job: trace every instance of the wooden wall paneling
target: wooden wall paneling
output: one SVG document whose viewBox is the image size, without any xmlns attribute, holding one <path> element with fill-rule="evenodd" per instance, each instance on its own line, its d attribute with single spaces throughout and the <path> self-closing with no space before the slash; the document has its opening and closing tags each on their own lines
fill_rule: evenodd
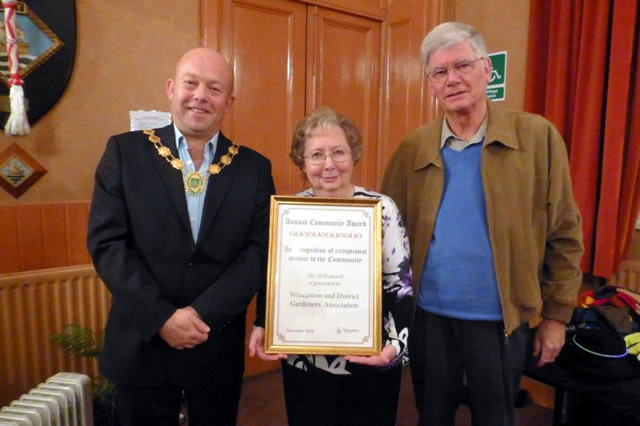
<svg viewBox="0 0 640 426">
<path fill-rule="evenodd" d="M 67 221 L 66 225 L 67 233 L 67 239 L 68 255 L 69 261 L 68 265 L 76 265 L 92 263 L 86 246 L 86 242 L 90 203 L 80 202 L 78 203 L 67 203 L 65 207 L 66 209 Z"/>
<path fill-rule="evenodd" d="M 377 185 L 377 156 L 379 137 L 378 131 L 379 109 L 379 75 L 381 67 L 381 21 L 351 15 L 310 5 L 308 13 L 307 41 L 308 45 L 307 92 L 307 112 L 324 105 L 331 107 L 353 119 L 361 131 L 363 143 L 363 155 L 353 172 L 353 180 L 356 184 L 374 189 Z"/>
<path fill-rule="evenodd" d="M 387 0 L 298 0 L 306 3 L 329 8 L 357 15 L 380 19 L 381 20 L 385 18 L 387 13 L 386 6 Z"/>
<path fill-rule="evenodd" d="M 291 138 L 296 123 L 304 116 L 305 54 L 305 26 L 306 14 L 304 4 L 281 0 L 244 0 L 232 2 L 231 25 L 228 56 L 234 68 L 236 83 L 235 87 L 236 101 L 228 118 L 231 134 L 238 143 L 256 149 L 271 160 L 277 192 L 281 194 L 290 194 L 303 188 L 298 168 L 292 163 L 288 156 Z"/>
<path fill-rule="evenodd" d="M 17 207 L 17 216 L 16 224 L 18 232 L 18 246 L 20 271 L 40 269 L 44 263 L 44 256 L 42 232 L 42 209 L 40 205 L 26 205 Z"/>
<path fill-rule="evenodd" d="M 0 228 L 0 273 L 8 273 L 91 263 L 86 246 L 89 206 L 89 202 L 74 202 L 70 203 L 40 204 L 12 206 L 0 206 L 0 214 L 2 218 Z"/>
<path fill-rule="evenodd" d="M 455 2 L 446 0 L 425 0 L 426 10 L 426 22 L 425 35 L 439 24 L 448 21 L 456 21 L 456 7 Z M 425 123 L 431 120 L 437 116 L 439 112 L 439 107 L 436 99 L 431 92 L 426 83 L 421 102 Z"/>
<path fill-rule="evenodd" d="M 220 51 L 221 42 L 220 41 L 220 36 L 224 31 L 224 26 L 221 25 L 224 5 L 222 0 L 200 0 L 200 24 L 201 46 L 208 47 Z"/>
<path fill-rule="evenodd" d="M 378 157 L 380 170 L 378 184 L 380 184 L 385 169 L 394 151 L 407 134 L 423 123 L 422 100 L 425 88 L 424 69 L 419 55 L 421 42 L 425 33 L 426 9 L 424 2 L 412 0 L 393 1 L 389 7 L 387 20 L 385 24 L 385 64 L 382 101 L 383 107 L 380 151 Z"/>
<path fill-rule="evenodd" d="M 420 54 L 420 49 L 423 38 L 429 30 L 439 23 L 453 18 L 453 8 L 443 0 L 432 1 L 416 0 L 390 0 L 384 27 L 384 61 L 385 67 L 383 75 L 381 142 L 378 157 L 379 165 L 378 184 L 380 184 L 384 171 L 394 151 L 406 135 L 416 128 L 435 118 L 438 109 L 435 100 L 429 91 Z"/>
<path fill-rule="evenodd" d="M 0 273 L 15 272 L 19 270 L 19 260 L 18 239 L 16 209 L 12 206 L 0 206 Z"/>
<path fill-rule="evenodd" d="M 66 206 L 63 204 L 53 204 L 55 205 L 42 206 L 42 219 L 43 231 L 42 235 L 44 255 L 42 268 L 50 268 L 69 265 L 69 253 L 70 249 L 68 245 L 67 232 L 67 223 Z M 87 235 L 86 231 L 81 234 Z"/>
</svg>

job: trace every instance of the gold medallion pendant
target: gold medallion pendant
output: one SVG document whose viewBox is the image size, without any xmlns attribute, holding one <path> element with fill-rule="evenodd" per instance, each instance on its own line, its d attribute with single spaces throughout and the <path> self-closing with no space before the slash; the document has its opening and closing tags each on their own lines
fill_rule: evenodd
<svg viewBox="0 0 640 426">
<path fill-rule="evenodd" d="M 186 176 L 185 181 L 185 189 L 188 194 L 196 196 L 200 194 L 204 190 L 206 178 L 198 171 L 194 171 Z"/>
</svg>

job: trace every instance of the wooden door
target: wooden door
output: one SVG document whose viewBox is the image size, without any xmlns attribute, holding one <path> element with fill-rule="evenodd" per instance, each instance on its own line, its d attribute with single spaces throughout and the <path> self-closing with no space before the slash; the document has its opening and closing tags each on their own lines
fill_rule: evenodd
<svg viewBox="0 0 640 426">
<path fill-rule="evenodd" d="M 220 35 L 220 50 L 229 60 L 234 70 L 236 102 L 225 121 L 224 129 L 240 144 L 254 148 L 271 160 L 277 191 L 281 194 L 288 194 L 298 190 L 303 186 L 299 170 L 288 157 L 291 138 L 295 124 L 304 116 L 305 72 L 305 47 L 306 8 L 304 4 L 282 0 L 237 0 L 226 3 L 225 13 L 227 30 Z"/>
<path fill-rule="evenodd" d="M 277 192 L 290 195 L 306 186 L 300 172 L 288 157 L 293 130 L 298 121 L 318 106 L 327 105 L 351 117 L 361 130 L 364 144 L 363 155 L 353 174 L 354 183 L 373 189 L 378 189 L 387 160 L 405 133 L 423 121 L 427 109 L 423 102 L 422 73 L 417 49 L 425 26 L 426 3 L 442 4 L 443 0 L 201 0 L 203 45 L 218 49 L 234 67 L 236 102 L 223 125 L 223 131 L 238 143 L 254 148 L 271 159 Z M 245 374 L 250 375 L 276 367 L 278 363 L 267 363 L 247 357 Z M 247 336 L 251 330 L 254 307 L 253 303 L 249 308 Z M 392 13 L 393 25 L 385 27 L 386 14 Z M 383 26 L 390 37 L 390 41 L 383 41 Z M 381 84 L 384 88 L 385 99 L 381 97 Z M 382 65 L 383 51 L 386 65 Z"/>
<path fill-rule="evenodd" d="M 253 148 L 271 160 L 276 189 L 279 194 L 289 194 L 302 189 L 303 183 L 299 169 L 292 163 L 288 156 L 291 138 L 295 124 L 305 115 L 305 68 L 306 6 L 300 3 L 282 0 L 224 0 L 207 6 L 203 33 L 212 36 L 203 44 L 217 49 L 228 59 L 234 69 L 236 102 L 223 123 L 223 130 L 237 143 Z M 278 362 L 265 362 L 256 358 L 245 357 L 245 375 L 249 376 L 280 367 Z M 248 309 L 247 324 L 247 344 L 255 315 L 255 297 Z"/>
<path fill-rule="evenodd" d="M 223 125 L 223 130 L 239 143 L 257 149 L 272 161 L 276 187 L 279 194 L 292 194 L 306 186 L 301 173 L 288 158 L 291 136 L 298 121 L 318 106 L 327 105 L 353 118 L 363 134 L 364 146 L 363 156 L 354 172 L 354 183 L 376 189 L 379 171 L 378 167 L 379 133 L 378 128 L 381 43 L 381 21 L 294 1 L 280 0 L 219 0 L 207 2 L 203 9 L 203 31 L 206 45 L 220 50 L 230 61 L 234 69 L 236 81 L 236 102 Z"/>
<path fill-rule="evenodd" d="M 402 140 L 414 129 L 434 118 L 437 111 L 435 100 L 429 92 L 420 55 L 420 49 L 423 38 L 430 29 L 453 15 L 452 6 L 446 6 L 444 1 L 405 0 L 390 0 L 385 23 L 384 76 L 382 93 L 381 148 L 379 152 L 379 165 L 381 170 L 378 183 L 379 185 L 385 169 L 393 153 Z"/>
<path fill-rule="evenodd" d="M 353 183 L 373 189 L 377 188 L 378 156 L 379 142 L 378 127 L 381 42 L 381 22 L 373 19 L 365 18 L 314 6 L 309 6 L 308 11 L 307 40 L 307 113 L 320 106 L 328 106 L 352 118 L 360 130 L 363 141 L 363 154 L 353 173 Z"/>
</svg>

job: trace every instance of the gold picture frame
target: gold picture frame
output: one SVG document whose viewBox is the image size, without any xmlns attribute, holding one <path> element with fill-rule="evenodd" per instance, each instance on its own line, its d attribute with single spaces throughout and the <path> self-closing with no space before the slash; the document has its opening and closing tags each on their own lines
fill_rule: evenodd
<svg viewBox="0 0 640 426">
<path fill-rule="evenodd" d="M 382 338 L 382 221 L 382 199 L 348 199 L 284 196 L 271 196 L 271 205 L 267 291 L 265 353 L 355 355 L 376 355 L 380 353 Z"/>
</svg>

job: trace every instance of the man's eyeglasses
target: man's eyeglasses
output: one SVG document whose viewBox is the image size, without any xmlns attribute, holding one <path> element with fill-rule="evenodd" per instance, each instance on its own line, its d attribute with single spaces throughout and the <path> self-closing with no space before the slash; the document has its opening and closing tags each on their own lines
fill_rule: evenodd
<svg viewBox="0 0 640 426">
<path fill-rule="evenodd" d="M 325 164 L 326 158 L 330 156 L 334 163 L 340 163 L 346 161 L 349 157 L 351 151 L 346 151 L 342 149 L 337 149 L 329 153 L 325 153 L 320 151 L 315 151 L 307 155 L 303 155 L 303 159 L 304 158 L 309 161 L 310 165 L 320 165 Z"/>
<path fill-rule="evenodd" d="M 429 72 L 428 75 L 431 80 L 436 83 L 440 83 L 444 81 L 447 77 L 449 75 L 449 71 L 452 70 L 459 76 L 469 74 L 474 68 L 476 62 L 484 58 L 485 57 L 480 57 L 473 60 L 463 60 L 456 63 L 447 68 L 436 68 Z"/>
</svg>

